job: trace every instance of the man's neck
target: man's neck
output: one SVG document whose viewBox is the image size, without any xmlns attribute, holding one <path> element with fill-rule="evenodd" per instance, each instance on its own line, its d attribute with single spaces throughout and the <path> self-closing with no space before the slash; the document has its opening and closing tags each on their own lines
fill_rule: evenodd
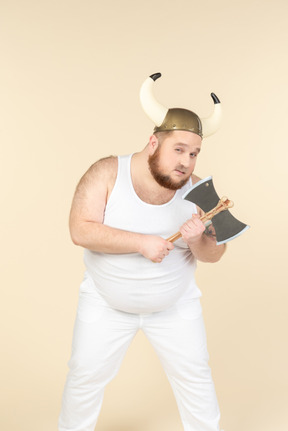
<svg viewBox="0 0 288 431">
<path fill-rule="evenodd" d="M 163 187 L 157 183 L 150 171 L 148 161 L 148 152 L 145 148 L 142 152 L 136 153 L 132 156 L 131 165 L 131 178 L 134 189 L 139 198 L 145 202 L 151 204 L 156 205 L 160 205 L 168 202 L 174 197 L 175 191 Z"/>
</svg>

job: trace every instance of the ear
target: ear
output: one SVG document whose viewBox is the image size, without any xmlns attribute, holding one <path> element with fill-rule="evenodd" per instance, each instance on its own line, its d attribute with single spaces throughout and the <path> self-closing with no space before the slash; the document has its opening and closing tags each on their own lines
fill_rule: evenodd
<svg viewBox="0 0 288 431">
<path fill-rule="evenodd" d="M 151 135 L 153 136 L 150 136 L 148 145 L 149 149 L 149 153 L 151 154 L 155 154 L 154 153 L 158 147 L 159 143 L 159 142 L 156 136 L 155 135 Z"/>
</svg>

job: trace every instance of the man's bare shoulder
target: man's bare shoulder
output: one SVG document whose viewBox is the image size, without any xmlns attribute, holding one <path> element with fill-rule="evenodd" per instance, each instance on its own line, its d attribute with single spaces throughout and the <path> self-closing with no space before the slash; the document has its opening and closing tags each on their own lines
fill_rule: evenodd
<svg viewBox="0 0 288 431">
<path fill-rule="evenodd" d="M 110 175 L 114 172 L 118 173 L 117 172 L 118 166 L 118 157 L 116 156 L 111 156 L 100 159 L 93 164 L 90 167 L 87 172 L 87 174 L 92 175 L 98 175 L 99 173 L 103 175 L 107 174 Z"/>
<path fill-rule="evenodd" d="M 118 158 L 115 156 L 108 156 L 110 157 L 103 158 L 99 160 L 92 164 L 83 176 L 79 182 L 92 182 L 101 180 L 105 182 L 108 180 L 112 181 L 116 178 L 117 174 L 118 166 Z"/>
<path fill-rule="evenodd" d="M 192 183 L 194 185 L 201 180 L 201 178 L 194 174 L 191 175 Z"/>
<path fill-rule="evenodd" d="M 88 193 L 93 192 L 97 187 L 97 191 L 104 190 L 105 194 L 110 191 L 114 184 L 116 180 L 118 167 L 118 158 L 115 156 L 110 156 L 99 160 L 92 164 L 89 168 L 81 178 L 77 186 L 76 191 L 76 196 L 82 196 Z"/>
</svg>

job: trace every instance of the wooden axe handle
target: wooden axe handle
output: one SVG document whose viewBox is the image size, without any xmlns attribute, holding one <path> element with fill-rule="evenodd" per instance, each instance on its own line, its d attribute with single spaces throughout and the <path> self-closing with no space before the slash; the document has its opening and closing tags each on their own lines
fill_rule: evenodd
<svg viewBox="0 0 288 431">
<path fill-rule="evenodd" d="M 214 208 L 205 214 L 199 219 L 204 223 L 210 220 L 217 214 L 230 208 L 234 205 L 232 201 L 231 201 L 226 197 L 222 197 L 219 201 L 215 208 Z M 168 238 L 167 237 L 167 241 L 173 242 L 180 238 L 182 233 L 178 232 Z"/>
</svg>

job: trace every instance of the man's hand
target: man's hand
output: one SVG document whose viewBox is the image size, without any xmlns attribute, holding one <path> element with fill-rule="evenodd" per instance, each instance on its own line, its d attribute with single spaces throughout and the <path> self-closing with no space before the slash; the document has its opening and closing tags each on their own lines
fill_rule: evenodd
<svg viewBox="0 0 288 431">
<path fill-rule="evenodd" d="M 172 243 L 160 237 L 151 235 L 143 235 L 141 239 L 141 244 L 139 248 L 139 252 L 146 258 L 150 260 L 155 263 L 161 263 L 164 258 L 168 255 L 171 250 L 173 250 L 174 246 Z"/>
<path fill-rule="evenodd" d="M 202 237 L 202 235 L 205 230 L 205 226 L 200 219 L 200 215 L 196 214 L 193 214 L 192 218 L 188 220 L 183 224 L 179 230 L 185 243 L 186 243 L 190 246 L 199 241 Z"/>
<path fill-rule="evenodd" d="M 200 219 L 200 215 L 196 214 L 185 223 L 183 225 L 179 230 L 184 240 L 187 244 L 196 259 L 203 262 L 216 262 L 220 259 L 224 252 L 226 247 L 226 244 L 217 245 L 217 243 L 214 235 L 208 234 L 203 235 L 205 230 L 205 226 Z M 213 226 L 212 231 L 213 233 Z"/>
</svg>

